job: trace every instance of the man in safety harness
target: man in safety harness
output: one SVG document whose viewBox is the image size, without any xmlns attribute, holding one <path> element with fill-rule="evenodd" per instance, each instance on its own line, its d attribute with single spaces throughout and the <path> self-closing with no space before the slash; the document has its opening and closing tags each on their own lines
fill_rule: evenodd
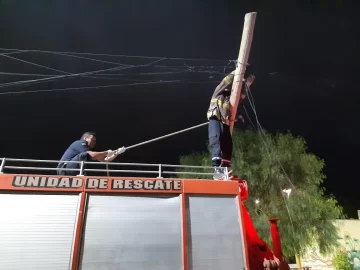
<svg viewBox="0 0 360 270">
<path fill-rule="evenodd" d="M 224 168 L 216 168 L 219 167 L 227 167 L 230 180 L 232 176 L 231 162 L 233 146 L 231 133 L 230 132 L 230 99 L 231 93 L 235 72 L 234 70 L 224 78 L 216 88 L 212 96 L 207 115 L 209 122 L 208 132 L 212 158 L 212 166 L 216 167 L 215 170 L 214 179 L 223 179 L 225 175 Z M 250 87 L 255 78 L 251 71 L 249 65 L 244 76 L 244 82 Z M 240 102 L 245 99 L 246 95 L 245 85 L 241 94 Z"/>
</svg>

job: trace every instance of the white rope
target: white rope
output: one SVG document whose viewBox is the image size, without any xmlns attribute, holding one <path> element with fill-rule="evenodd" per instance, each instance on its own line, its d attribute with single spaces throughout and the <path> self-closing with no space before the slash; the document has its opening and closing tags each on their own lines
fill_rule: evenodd
<svg viewBox="0 0 360 270">
<path fill-rule="evenodd" d="M 175 132 L 159 137 L 153 139 L 140 143 L 126 147 L 126 150 L 134 148 L 148 143 L 160 140 L 164 138 L 179 134 L 184 132 L 187 131 L 203 126 L 208 124 L 208 122 L 207 122 L 205 123 L 204 123 L 188 128 Z"/>
<path fill-rule="evenodd" d="M 149 140 L 133 145 L 126 147 L 126 150 L 134 148 L 148 143 L 160 140 L 164 138 L 165 138 L 182 133 L 186 131 L 188 131 L 199 127 L 204 126 L 208 124 L 208 122 L 206 122 L 201 124 L 188 128 L 175 132 L 159 137 Z M 108 164 L 106 164 L 107 176 L 109 176 L 109 168 Z"/>
</svg>

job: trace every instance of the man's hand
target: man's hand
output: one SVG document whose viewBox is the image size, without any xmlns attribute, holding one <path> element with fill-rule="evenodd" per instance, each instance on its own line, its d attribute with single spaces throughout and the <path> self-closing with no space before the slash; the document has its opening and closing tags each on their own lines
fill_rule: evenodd
<svg viewBox="0 0 360 270">
<path fill-rule="evenodd" d="M 238 119 L 240 119 L 244 124 L 245 122 L 245 120 L 243 116 L 242 115 L 238 115 Z"/>
<path fill-rule="evenodd" d="M 127 149 L 123 146 L 124 147 L 119 148 L 115 151 L 117 155 L 124 153 L 126 150 Z"/>
<path fill-rule="evenodd" d="M 110 162 L 113 160 L 119 155 L 125 152 L 126 148 L 124 147 L 122 147 L 115 150 L 116 151 L 110 150 L 108 150 L 108 154 L 105 159 L 105 161 Z"/>
<path fill-rule="evenodd" d="M 246 83 L 248 87 L 250 87 L 254 81 L 255 80 L 255 76 L 254 75 L 250 75 L 246 80 Z"/>
<path fill-rule="evenodd" d="M 116 151 L 110 150 L 107 151 L 107 156 L 106 157 L 107 159 L 111 157 L 116 154 Z"/>
</svg>

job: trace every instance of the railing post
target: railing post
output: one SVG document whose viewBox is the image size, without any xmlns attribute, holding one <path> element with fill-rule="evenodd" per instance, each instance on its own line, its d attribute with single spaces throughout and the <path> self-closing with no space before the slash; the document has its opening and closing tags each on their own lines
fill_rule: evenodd
<svg viewBox="0 0 360 270">
<path fill-rule="evenodd" d="M 228 167 L 225 167 L 225 171 L 224 169 L 225 175 L 225 180 L 229 180 L 228 171 Z"/>
<path fill-rule="evenodd" d="M 84 161 L 81 161 L 80 170 L 80 171 L 79 175 L 76 176 L 85 176 L 83 175 Z"/>
<path fill-rule="evenodd" d="M 3 158 L 0 166 L 0 174 L 3 174 L 3 170 L 5 165 L 6 158 Z"/>
<path fill-rule="evenodd" d="M 110 176 L 109 169 L 108 163 L 107 165 L 106 163 L 107 176 L 108 178 Z"/>
<path fill-rule="evenodd" d="M 163 165 L 159 164 L 159 174 L 157 178 L 163 178 L 161 173 L 162 171 L 162 166 Z"/>
</svg>

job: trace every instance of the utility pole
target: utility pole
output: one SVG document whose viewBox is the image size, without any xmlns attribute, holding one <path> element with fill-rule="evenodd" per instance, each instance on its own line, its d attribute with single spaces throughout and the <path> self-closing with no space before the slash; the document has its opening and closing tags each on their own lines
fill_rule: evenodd
<svg viewBox="0 0 360 270">
<path fill-rule="evenodd" d="M 256 11 L 251 13 L 247 13 L 245 16 L 243 31 L 241 43 L 236 68 L 232 89 L 230 100 L 230 107 L 231 111 L 230 122 L 230 130 L 232 134 L 233 129 L 234 121 L 237 117 L 236 116 L 242 88 L 243 83 L 242 83 L 247 64 L 251 46 L 253 38 L 253 33 L 255 24 L 256 16 Z"/>
</svg>

